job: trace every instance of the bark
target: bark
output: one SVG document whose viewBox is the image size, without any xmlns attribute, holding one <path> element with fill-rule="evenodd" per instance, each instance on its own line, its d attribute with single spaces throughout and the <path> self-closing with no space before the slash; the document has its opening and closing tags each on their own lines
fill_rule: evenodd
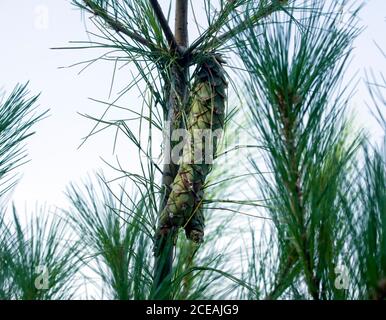
<svg viewBox="0 0 386 320">
<path fill-rule="evenodd" d="M 177 174 L 179 168 L 178 163 L 171 162 L 172 156 L 172 151 L 175 144 L 171 139 L 171 133 L 176 129 L 183 128 L 182 112 L 185 108 L 187 97 L 187 85 L 188 77 L 187 68 L 179 65 L 173 65 L 171 71 L 171 82 L 168 86 L 165 93 L 168 97 L 168 108 L 166 116 L 164 117 L 165 123 L 169 126 L 166 130 L 168 134 L 164 136 L 165 156 L 165 162 L 163 166 L 162 184 L 160 205 L 159 212 L 160 216 L 165 207 L 171 191 L 171 186 Z M 160 289 L 167 287 L 172 275 L 172 267 L 174 255 L 174 246 L 175 240 L 178 230 L 175 228 L 169 228 L 160 235 L 159 231 L 156 232 L 155 247 L 155 263 L 154 286 L 156 298 L 168 299 L 169 296 L 159 297 L 157 292 L 165 292 L 169 291 Z M 159 224 L 158 230 L 161 228 Z"/>
<path fill-rule="evenodd" d="M 172 48 L 178 56 L 170 71 L 170 84 L 167 83 L 168 79 L 165 80 L 168 89 L 166 93 L 168 96 L 168 110 L 165 118 L 169 127 L 167 130 L 170 134 L 176 129 L 183 128 L 183 116 L 187 105 L 188 95 L 188 70 L 189 66 L 186 60 L 182 59 L 181 48 L 186 48 L 188 45 L 188 0 L 177 0 L 176 6 L 175 17 L 176 24 L 174 37 L 177 45 L 177 51 Z M 169 291 L 160 289 L 169 287 L 170 280 L 172 275 L 172 268 L 174 252 L 174 244 L 178 229 L 174 228 L 169 228 L 160 235 L 160 224 L 156 233 L 155 248 L 155 266 L 154 283 L 155 297 L 159 298 L 158 292 Z M 174 146 L 173 141 L 171 141 L 170 136 L 166 136 L 164 143 L 167 160 L 163 166 L 162 189 L 160 208 L 160 215 L 165 207 L 171 191 L 171 186 L 178 172 L 178 164 L 168 160 L 171 159 L 171 152 Z M 171 298 L 167 292 L 165 296 L 160 298 L 166 299 Z"/>
<path fill-rule="evenodd" d="M 177 0 L 176 3 L 176 12 L 179 14 L 176 14 L 175 19 L 175 37 L 177 44 L 178 45 L 182 47 L 187 48 L 188 44 L 188 0 Z"/>
</svg>

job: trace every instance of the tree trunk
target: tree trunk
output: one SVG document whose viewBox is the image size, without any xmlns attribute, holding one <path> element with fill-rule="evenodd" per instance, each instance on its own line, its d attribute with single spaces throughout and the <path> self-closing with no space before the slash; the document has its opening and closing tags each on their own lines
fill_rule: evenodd
<svg viewBox="0 0 386 320">
<path fill-rule="evenodd" d="M 166 91 L 168 98 L 168 109 L 164 119 L 169 127 L 166 129 L 168 134 L 164 136 L 165 156 L 165 162 L 163 166 L 162 186 L 162 190 L 159 214 L 161 215 L 167 203 L 171 190 L 171 186 L 178 172 L 178 164 L 172 161 L 171 153 L 173 148 L 173 143 L 171 139 L 172 130 L 183 128 L 183 112 L 186 108 L 188 97 L 188 62 L 181 59 L 177 59 L 171 69 L 171 80 Z M 174 255 L 174 243 L 178 230 L 175 228 L 162 229 L 162 236 L 156 235 L 154 286 L 154 292 L 153 296 L 157 299 L 170 299 L 170 282 L 172 275 L 172 267 Z M 177 0 L 176 4 L 175 19 L 175 38 L 178 46 L 183 49 L 188 46 L 188 0 Z"/>
</svg>

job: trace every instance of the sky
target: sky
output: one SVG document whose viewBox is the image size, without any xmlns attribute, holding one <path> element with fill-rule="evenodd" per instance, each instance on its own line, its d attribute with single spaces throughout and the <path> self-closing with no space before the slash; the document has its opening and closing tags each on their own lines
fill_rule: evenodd
<svg viewBox="0 0 386 320">
<path fill-rule="evenodd" d="M 13 199 L 17 207 L 22 210 L 35 208 L 36 203 L 58 206 L 66 206 L 64 191 L 70 182 L 79 182 L 100 168 L 106 170 L 106 164 L 101 160 L 114 161 L 113 146 L 114 132 L 111 131 L 94 136 L 80 148 L 81 139 L 86 136 L 94 124 L 78 113 L 99 116 L 105 109 L 88 98 L 108 100 L 113 70 L 113 64 L 104 62 L 95 64 L 79 75 L 80 67 L 62 68 L 84 60 L 95 58 L 99 53 L 91 50 L 54 50 L 50 48 L 71 46 L 70 41 L 86 40 L 85 23 L 79 11 L 71 5 L 70 0 L 0 0 L 0 88 L 10 93 L 15 84 L 30 81 L 29 88 L 33 94 L 41 92 L 39 110 L 50 109 L 50 116 L 35 126 L 36 134 L 28 142 L 27 148 L 31 161 L 21 168 L 22 177 L 13 194 Z M 386 0 L 372 0 L 367 2 L 361 14 L 361 24 L 366 27 L 355 43 L 354 57 L 347 75 L 349 80 L 355 74 L 359 84 L 352 103 L 352 109 L 360 126 L 364 126 L 376 136 L 381 134 L 370 114 L 365 101 L 369 101 L 363 80 L 365 71 L 386 72 L 386 58 L 382 57 L 374 42 L 386 49 Z M 138 166 L 131 156 L 134 149 L 119 141 L 119 156 L 125 160 L 128 168 L 134 168 Z M 114 83 L 113 94 L 123 88 L 131 79 L 130 73 L 120 73 Z M 127 103 L 141 103 L 138 95 L 133 93 L 126 99 Z M 198 7 L 202 6 L 203 0 L 193 0 Z"/>
</svg>

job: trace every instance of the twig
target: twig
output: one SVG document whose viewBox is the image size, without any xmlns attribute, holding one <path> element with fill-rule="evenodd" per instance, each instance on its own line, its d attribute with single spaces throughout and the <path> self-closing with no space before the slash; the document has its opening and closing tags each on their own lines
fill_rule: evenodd
<svg viewBox="0 0 386 320">
<path fill-rule="evenodd" d="M 170 28 L 169 24 L 164 15 L 162 9 L 159 4 L 157 0 L 149 0 L 150 3 L 153 9 L 162 29 L 164 33 L 169 44 L 173 50 L 180 51 L 180 49 L 174 36 Z"/>
<path fill-rule="evenodd" d="M 188 45 L 188 0 L 177 0 L 176 3 L 175 27 L 175 31 L 176 41 L 178 45 L 186 48 Z"/>
<path fill-rule="evenodd" d="M 102 18 L 112 29 L 118 33 L 121 33 L 125 35 L 150 49 L 154 48 L 154 44 L 141 36 L 137 33 L 133 31 L 128 30 L 123 24 L 112 17 L 103 8 L 98 5 L 92 0 L 83 0 L 86 10 L 91 13 L 98 17 Z"/>
</svg>

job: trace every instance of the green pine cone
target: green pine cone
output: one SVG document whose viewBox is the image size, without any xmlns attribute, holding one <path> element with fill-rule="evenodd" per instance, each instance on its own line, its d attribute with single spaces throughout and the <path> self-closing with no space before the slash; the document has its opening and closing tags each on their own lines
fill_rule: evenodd
<svg viewBox="0 0 386 320">
<path fill-rule="evenodd" d="M 212 56 L 200 65 L 197 70 L 191 98 L 191 107 L 187 122 L 187 128 L 189 135 L 188 141 L 184 146 L 179 169 L 176 177 L 172 184 L 172 189 L 165 208 L 160 215 L 159 235 L 163 229 L 167 230 L 173 227 L 183 227 L 188 238 L 199 244 L 203 239 L 205 222 L 201 206 L 203 197 L 203 187 L 205 180 L 211 169 L 213 159 L 217 149 L 218 129 L 222 129 L 224 124 L 224 114 L 227 84 L 222 64 L 225 62 L 218 56 Z"/>
</svg>

